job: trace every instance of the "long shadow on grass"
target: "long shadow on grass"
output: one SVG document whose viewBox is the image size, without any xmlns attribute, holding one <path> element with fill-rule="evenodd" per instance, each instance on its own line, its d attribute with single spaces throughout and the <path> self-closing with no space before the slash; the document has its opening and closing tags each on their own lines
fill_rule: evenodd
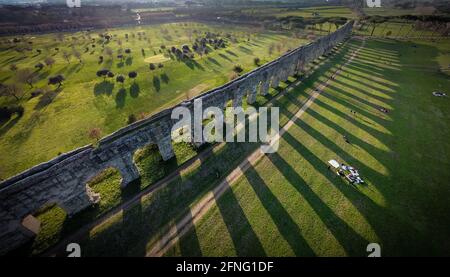
<svg viewBox="0 0 450 277">
<path fill-rule="evenodd" d="M 231 189 L 228 189 L 223 195 L 219 197 L 215 195 L 216 200 L 216 204 L 221 214 L 225 224 L 232 239 L 237 256 L 266 256 L 264 249 L 256 234 L 246 216 L 235 195 Z"/>
<path fill-rule="evenodd" d="M 379 243 L 386 253 L 397 253 L 411 248 L 411 241 L 414 241 L 421 245 L 428 240 L 413 226 L 405 222 L 390 210 L 380 206 L 354 186 L 348 184 L 340 178 L 336 178 L 336 174 L 328 170 L 324 161 L 317 157 L 312 152 L 289 133 L 285 133 L 283 137 L 288 143 L 320 173 L 343 194 L 366 219 L 379 239 Z M 363 169 L 361 172 L 366 176 L 370 174 L 367 168 L 346 153 L 338 149 L 336 145 L 323 136 L 319 137 L 315 137 L 316 133 L 310 134 L 323 144 L 323 145 L 358 167 Z M 343 244 L 352 243 L 353 238 L 348 236 L 347 240 L 342 241 Z M 307 131 L 307 127 L 302 129 Z M 391 244 L 395 241 L 395 246 Z M 416 247 L 412 247 L 419 252 Z M 365 246 L 359 246 L 364 248 L 365 251 Z"/>
<path fill-rule="evenodd" d="M 133 82 L 130 87 L 130 96 L 134 98 L 137 98 L 139 96 L 140 90 L 140 86 L 135 82 Z"/>
<path fill-rule="evenodd" d="M 0 137 L 7 133 L 11 128 L 15 126 L 15 125 L 21 118 L 21 116 L 15 116 L 13 119 L 7 120 L 0 122 Z"/>
<path fill-rule="evenodd" d="M 123 108 L 125 106 L 126 98 L 127 93 L 126 92 L 125 88 L 121 87 L 123 88 L 120 88 L 116 95 L 115 100 L 116 104 L 116 108 Z"/>
<path fill-rule="evenodd" d="M 364 254 L 368 241 L 356 232 L 343 220 L 337 215 L 334 212 L 327 204 L 323 202 L 321 198 L 309 187 L 301 176 L 277 153 L 268 155 L 268 157 L 272 163 L 283 175 L 289 182 L 304 198 L 316 213 L 345 250 L 348 255 L 353 256 L 360 256 Z M 287 133 L 287 137 L 291 135 Z"/>
<path fill-rule="evenodd" d="M 282 204 L 266 185 L 266 184 L 254 168 L 250 166 L 244 173 L 248 181 L 253 188 L 267 212 L 269 213 L 278 230 L 288 243 L 294 252 L 296 256 L 315 256 L 315 254 L 302 235 L 298 225 L 295 222 L 290 215 L 285 209 Z"/>
<path fill-rule="evenodd" d="M 186 215 L 188 218 L 188 222 L 186 226 L 188 226 L 189 230 L 190 231 L 186 234 L 187 238 L 188 239 L 183 239 L 179 241 L 179 244 L 181 255 L 187 257 L 198 257 L 202 256 L 201 248 L 200 245 L 195 226 L 194 226 L 192 213 L 190 209 Z"/>
<path fill-rule="evenodd" d="M 95 84 L 94 88 L 94 92 L 95 96 L 106 95 L 111 95 L 114 88 L 114 83 L 110 82 L 105 80 L 100 83 Z"/>
</svg>

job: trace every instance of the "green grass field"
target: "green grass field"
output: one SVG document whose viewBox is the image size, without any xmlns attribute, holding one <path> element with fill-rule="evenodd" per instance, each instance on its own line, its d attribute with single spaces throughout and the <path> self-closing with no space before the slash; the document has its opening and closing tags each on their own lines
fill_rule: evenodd
<svg viewBox="0 0 450 277">
<path fill-rule="evenodd" d="M 153 193 L 142 198 L 141 202 L 107 220 L 106 223 L 91 230 L 89 235 L 81 241 L 85 255 L 145 255 L 146 245 L 157 239 L 166 226 L 187 212 L 188 207 L 207 192 L 224 177 L 226 173 L 236 167 L 245 156 L 258 147 L 259 144 L 234 143 L 215 146 L 211 151 L 211 155 L 193 164 L 184 170 L 171 182 L 165 187 Z M 45 207 L 35 215 L 41 222 L 41 230 L 35 239 L 31 242 L 11 254 L 36 255 L 45 250 L 53 243 L 73 232 L 82 226 L 99 217 L 131 196 L 169 174 L 186 161 L 197 154 L 188 144 L 178 142 L 174 147 L 176 159 L 164 162 L 159 154 L 152 145 L 135 154 L 135 161 L 141 173 L 141 180 L 123 191 L 120 190 L 120 176 L 115 170 L 107 170 L 92 180 L 88 184 L 94 192 L 99 193 L 101 197 L 100 203 L 95 207 L 82 212 L 68 219 L 59 206 Z M 264 105 L 278 93 L 287 84 L 281 84 L 280 89 L 273 90 L 265 97 L 258 95 L 255 106 Z M 285 107 L 292 112 L 294 111 L 289 98 L 283 97 L 277 101 L 277 105 Z M 330 66 L 333 61 L 322 59 L 321 63 Z M 281 115 L 281 123 L 285 124 L 288 119 L 285 115 Z M 221 172 L 218 177 L 215 172 Z"/>
<path fill-rule="evenodd" d="M 412 255 L 450 255 L 450 245 L 447 239 L 450 233 L 449 215 L 450 177 L 448 169 L 450 162 L 450 147 L 448 143 L 450 118 L 447 112 L 450 104 L 448 98 L 433 97 L 431 93 L 437 89 L 449 93 L 450 81 L 448 76 L 438 71 L 439 60 L 444 56 L 448 59 L 450 46 L 449 40 L 434 43 L 425 41 L 403 42 L 377 39 L 368 41 L 355 60 L 345 67 L 342 75 L 336 78 L 307 111 L 283 137 L 278 153 L 267 155 L 217 201 L 214 206 L 200 221 L 167 255 L 241 256 L 367 256 L 366 247 L 369 242 L 380 243 L 383 256 Z M 327 168 L 327 162 L 332 158 L 358 168 L 367 184 L 352 186 Z M 298 109 L 309 92 L 312 83 L 306 83 L 291 93 L 291 103 Z M 338 67 L 340 60 L 328 69 L 314 75 L 314 85 L 325 81 L 330 72 Z M 361 45 L 361 41 L 353 40 L 346 46 L 353 51 Z M 388 114 L 380 113 L 379 107 L 390 109 Z M 292 111 L 282 109 L 283 114 L 292 115 Z M 350 110 L 357 111 L 356 117 L 350 114 Z M 343 135 L 347 136 L 350 143 L 343 141 Z"/>
<path fill-rule="evenodd" d="M 449 77 L 429 68 L 437 68 L 440 60 L 448 60 L 449 41 L 412 43 L 378 39 L 368 41 L 357 57 L 315 102 L 297 124 L 284 135 L 278 152 L 263 159 L 232 187 L 204 217 L 167 255 L 228 255 L 327 256 L 366 255 L 365 248 L 369 242 L 381 243 L 383 255 L 447 255 L 450 248 L 445 239 L 450 231 L 448 224 L 448 198 L 450 191 L 446 182 L 450 177 L 446 169 L 449 163 L 449 146 L 445 142 L 448 135 L 448 117 L 444 112 L 448 105 L 447 99 L 430 96 L 433 90 L 444 90 L 448 87 Z M 109 255 L 144 255 L 167 227 L 189 212 L 190 207 L 217 184 L 250 153 L 257 148 L 258 144 L 234 143 L 215 147 L 211 156 L 189 167 L 167 186 L 142 198 L 140 202 L 108 219 L 105 223 L 91 230 L 80 242 L 85 256 Z M 37 254 L 51 244 L 126 198 L 126 192 L 120 192 L 118 179 L 113 174 L 90 186 L 104 197 L 96 212 L 88 211 L 68 220 L 60 208 L 54 207 L 38 215 L 44 227 L 26 253 Z M 352 51 L 361 45 L 360 41 L 352 40 L 330 59 L 322 59 L 319 69 L 300 86 L 275 102 L 281 111 L 280 124 L 285 124 L 312 93 L 312 88 L 324 80 L 346 60 Z M 367 184 L 355 188 L 327 169 L 326 161 L 333 158 L 357 167 Z M 151 185 L 154 168 L 167 168 L 168 173 L 176 167 L 164 163 L 156 164 L 161 158 L 138 154 L 137 162 L 143 176 L 141 187 Z M 176 147 L 177 157 L 192 157 L 195 153 L 184 153 L 186 146 Z M 274 89 L 268 97 L 258 96 L 257 105 L 262 105 L 279 91 Z M 391 111 L 384 115 L 376 109 L 381 106 Z M 341 135 L 346 135 L 352 144 L 345 143 Z M 350 109 L 357 111 L 356 117 L 349 114 Z M 141 162 L 139 156 L 146 157 L 146 163 Z M 221 171 L 219 178 L 211 172 Z"/>
<path fill-rule="evenodd" d="M 4 179 L 41 162 L 47 161 L 61 153 L 92 142 L 88 135 L 88 131 L 93 128 L 100 128 L 102 135 L 106 135 L 126 125 L 129 115 L 145 116 L 224 83 L 230 79 L 234 65 L 241 64 L 245 72 L 255 68 L 254 58 L 259 57 L 262 63 L 272 60 L 286 51 L 307 42 L 291 37 L 289 33 L 267 32 L 252 28 L 194 23 L 175 23 L 169 24 L 107 30 L 113 37 L 103 50 L 98 35 L 101 31 L 64 33 L 63 41 L 59 40 L 55 34 L 26 36 L 22 40 L 18 47 L 28 46 L 31 41 L 32 51 L 17 52 L 12 44 L 0 44 L 0 82 L 5 84 L 18 83 L 15 72 L 8 67 L 12 64 L 16 64 L 19 71 L 27 67 L 35 71 L 34 65 L 50 56 L 57 62 L 52 66 L 46 66 L 38 72 L 38 80 L 33 89 L 24 83 L 23 87 L 25 94 L 18 103 L 25 108 L 24 116 L 0 122 L 0 178 Z M 198 56 L 192 61 L 179 61 L 171 59 L 162 63 L 165 67 L 150 71 L 148 61 L 153 56 L 161 57 L 160 46 L 164 44 L 168 48 L 187 44 L 191 46 L 196 37 L 204 36 L 205 32 L 219 33 L 224 37 L 229 34 L 237 41 L 229 42 L 225 49 L 211 50 L 207 56 Z M 96 77 L 96 71 L 104 68 L 110 69 L 114 74 L 124 74 L 127 78 L 123 86 L 113 80 L 103 82 L 103 78 Z M 48 77 L 56 74 L 63 74 L 66 79 L 60 92 L 47 85 Z M 72 55 L 68 63 L 63 57 L 63 52 L 73 53 L 74 49 L 81 53 L 82 64 Z M 0 106 L 8 105 L 17 102 L 13 97 L 0 97 Z M 38 87 L 49 91 L 43 95 L 31 98 L 30 93 Z M 131 54 L 124 54 L 123 60 L 117 58 L 119 48 L 131 50 Z M 131 71 L 135 71 L 139 74 L 134 82 L 126 76 Z M 107 47 L 114 51 L 111 58 L 107 53 Z M 100 56 L 104 56 L 103 64 L 98 62 Z M 139 39 L 138 32 L 146 32 Z M 126 34 L 130 35 L 128 41 L 124 38 Z M 37 49 L 41 49 L 41 54 L 37 54 Z"/>
<path fill-rule="evenodd" d="M 308 18 L 315 17 L 341 17 L 354 18 L 356 17 L 350 9 L 346 7 L 340 6 L 325 6 L 321 7 L 299 8 L 265 8 L 267 9 L 250 8 L 242 10 L 242 12 L 251 15 L 261 15 L 281 17 L 292 16 L 296 16 Z"/>
</svg>

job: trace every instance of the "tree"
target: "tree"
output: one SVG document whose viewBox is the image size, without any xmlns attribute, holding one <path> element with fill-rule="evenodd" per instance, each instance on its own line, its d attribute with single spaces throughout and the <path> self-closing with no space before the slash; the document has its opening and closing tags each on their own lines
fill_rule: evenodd
<svg viewBox="0 0 450 277">
<path fill-rule="evenodd" d="M 59 74 L 58 75 L 50 77 L 49 76 L 48 83 L 50 85 L 54 85 L 58 84 L 58 89 L 62 84 L 62 83 L 65 79 L 63 75 Z"/>
<path fill-rule="evenodd" d="M 131 54 L 131 49 L 125 49 L 125 53 L 127 54 Z"/>
<path fill-rule="evenodd" d="M 154 63 L 150 63 L 149 66 L 150 70 L 155 70 L 156 68 L 155 64 Z"/>
<path fill-rule="evenodd" d="M 55 61 L 52 57 L 49 57 L 45 58 L 44 62 L 46 65 L 51 67 L 55 62 Z"/>
<path fill-rule="evenodd" d="M 135 78 L 137 77 L 137 72 L 133 71 L 132 71 L 128 73 L 129 78 L 133 79 L 135 82 Z"/>
<path fill-rule="evenodd" d="M 33 85 L 37 80 L 36 73 L 34 72 L 29 68 L 25 68 L 20 70 L 17 72 L 17 77 L 18 81 L 29 85 L 31 89 L 32 87 L 33 89 Z"/>
<path fill-rule="evenodd" d="M 136 122 L 137 120 L 136 116 L 134 114 L 130 114 L 128 117 L 127 123 L 130 124 Z"/>
<path fill-rule="evenodd" d="M 243 70 L 243 69 L 241 65 L 236 65 L 233 67 L 233 71 L 237 73 L 241 73 Z"/>
<path fill-rule="evenodd" d="M 104 82 L 108 76 L 108 75 L 110 71 L 107 69 L 100 69 L 102 70 L 98 70 L 96 73 L 96 74 L 98 77 L 102 77 L 104 78 Z"/>
<path fill-rule="evenodd" d="M 107 74 L 107 75 L 108 78 L 112 78 L 116 75 L 112 72 L 110 70 Z"/>
<path fill-rule="evenodd" d="M 254 64 L 257 66 L 259 66 L 260 62 L 260 58 L 256 57 L 254 59 Z"/>
<path fill-rule="evenodd" d="M 23 89 L 19 86 L 18 85 L 13 83 L 13 84 L 6 85 L 0 84 L 0 96 L 6 96 L 15 98 L 15 100 L 19 101 L 22 96 L 23 98 L 24 93 Z"/>
<path fill-rule="evenodd" d="M 123 84 L 121 85 L 123 86 L 125 79 L 126 78 L 122 75 L 118 75 L 116 78 L 116 82 Z"/>
<path fill-rule="evenodd" d="M 94 139 L 98 141 L 101 137 L 101 129 L 99 128 L 93 128 L 89 130 L 88 135 L 89 138 Z"/>
<path fill-rule="evenodd" d="M 38 69 L 38 70 L 42 70 L 44 68 L 44 64 L 40 62 L 38 62 L 34 67 Z"/>
</svg>

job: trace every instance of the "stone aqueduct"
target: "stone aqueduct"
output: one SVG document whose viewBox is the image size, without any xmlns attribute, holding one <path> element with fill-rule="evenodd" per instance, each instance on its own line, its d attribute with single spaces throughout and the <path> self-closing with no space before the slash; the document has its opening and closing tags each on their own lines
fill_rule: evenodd
<svg viewBox="0 0 450 277">
<path fill-rule="evenodd" d="M 164 160 L 169 159 L 175 155 L 172 148 L 171 129 L 176 120 L 171 120 L 171 112 L 174 107 L 162 111 L 150 117 L 127 126 L 100 140 L 97 146 L 89 145 L 82 147 L 61 155 L 49 161 L 31 168 L 5 181 L 0 184 L 0 254 L 4 254 L 26 242 L 35 235 L 22 224 L 25 217 L 34 213 L 45 204 L 57 204 L 70 215 L 74 214 L 93 204 L 96 198 L 87 185 L 88 181 L 106 168 L 112 167 L 117 169 L 122 176 L 122 187 L 139 177 L 139 172 L 133 160 L 133 154 L 140 148 L 152 143 L 156 144 Z M 351 34 L 353 22 L 348 22 L 335 32 L 320 38 L 315 41 L 288 52 L 279 58 L 256 69 L 222 86 L 195 97 L 203 100 L 203 110 L 211 106 L 225 107 L 228 101 L 232 100 L 234 106 L 240 106 L 245 95 L 249 104 L 255 101 L 257 93 L 264 95 L 268 93 L 269 87 L 277 87 L 280 81 L 286 81 L 288 77 L 300 72 L 305 65 L 329 51 Z M 192 109 L 194 99 L 180 104 Z"/>
</svg>

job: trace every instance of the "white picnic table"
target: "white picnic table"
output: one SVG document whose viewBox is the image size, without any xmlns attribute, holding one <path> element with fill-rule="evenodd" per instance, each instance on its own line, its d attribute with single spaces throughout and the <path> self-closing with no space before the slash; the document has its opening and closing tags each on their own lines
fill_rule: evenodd
<svg viewBox="0 0 450 277">
<path fill-rule="evenodd" d="M 327 162 L 333 166 L 333 167 L 337 169 L 338 168 L 340 167 L 339 163 L 335 160 L 333 159 L 331 160 L 330 160 Z"/>
</svg>

